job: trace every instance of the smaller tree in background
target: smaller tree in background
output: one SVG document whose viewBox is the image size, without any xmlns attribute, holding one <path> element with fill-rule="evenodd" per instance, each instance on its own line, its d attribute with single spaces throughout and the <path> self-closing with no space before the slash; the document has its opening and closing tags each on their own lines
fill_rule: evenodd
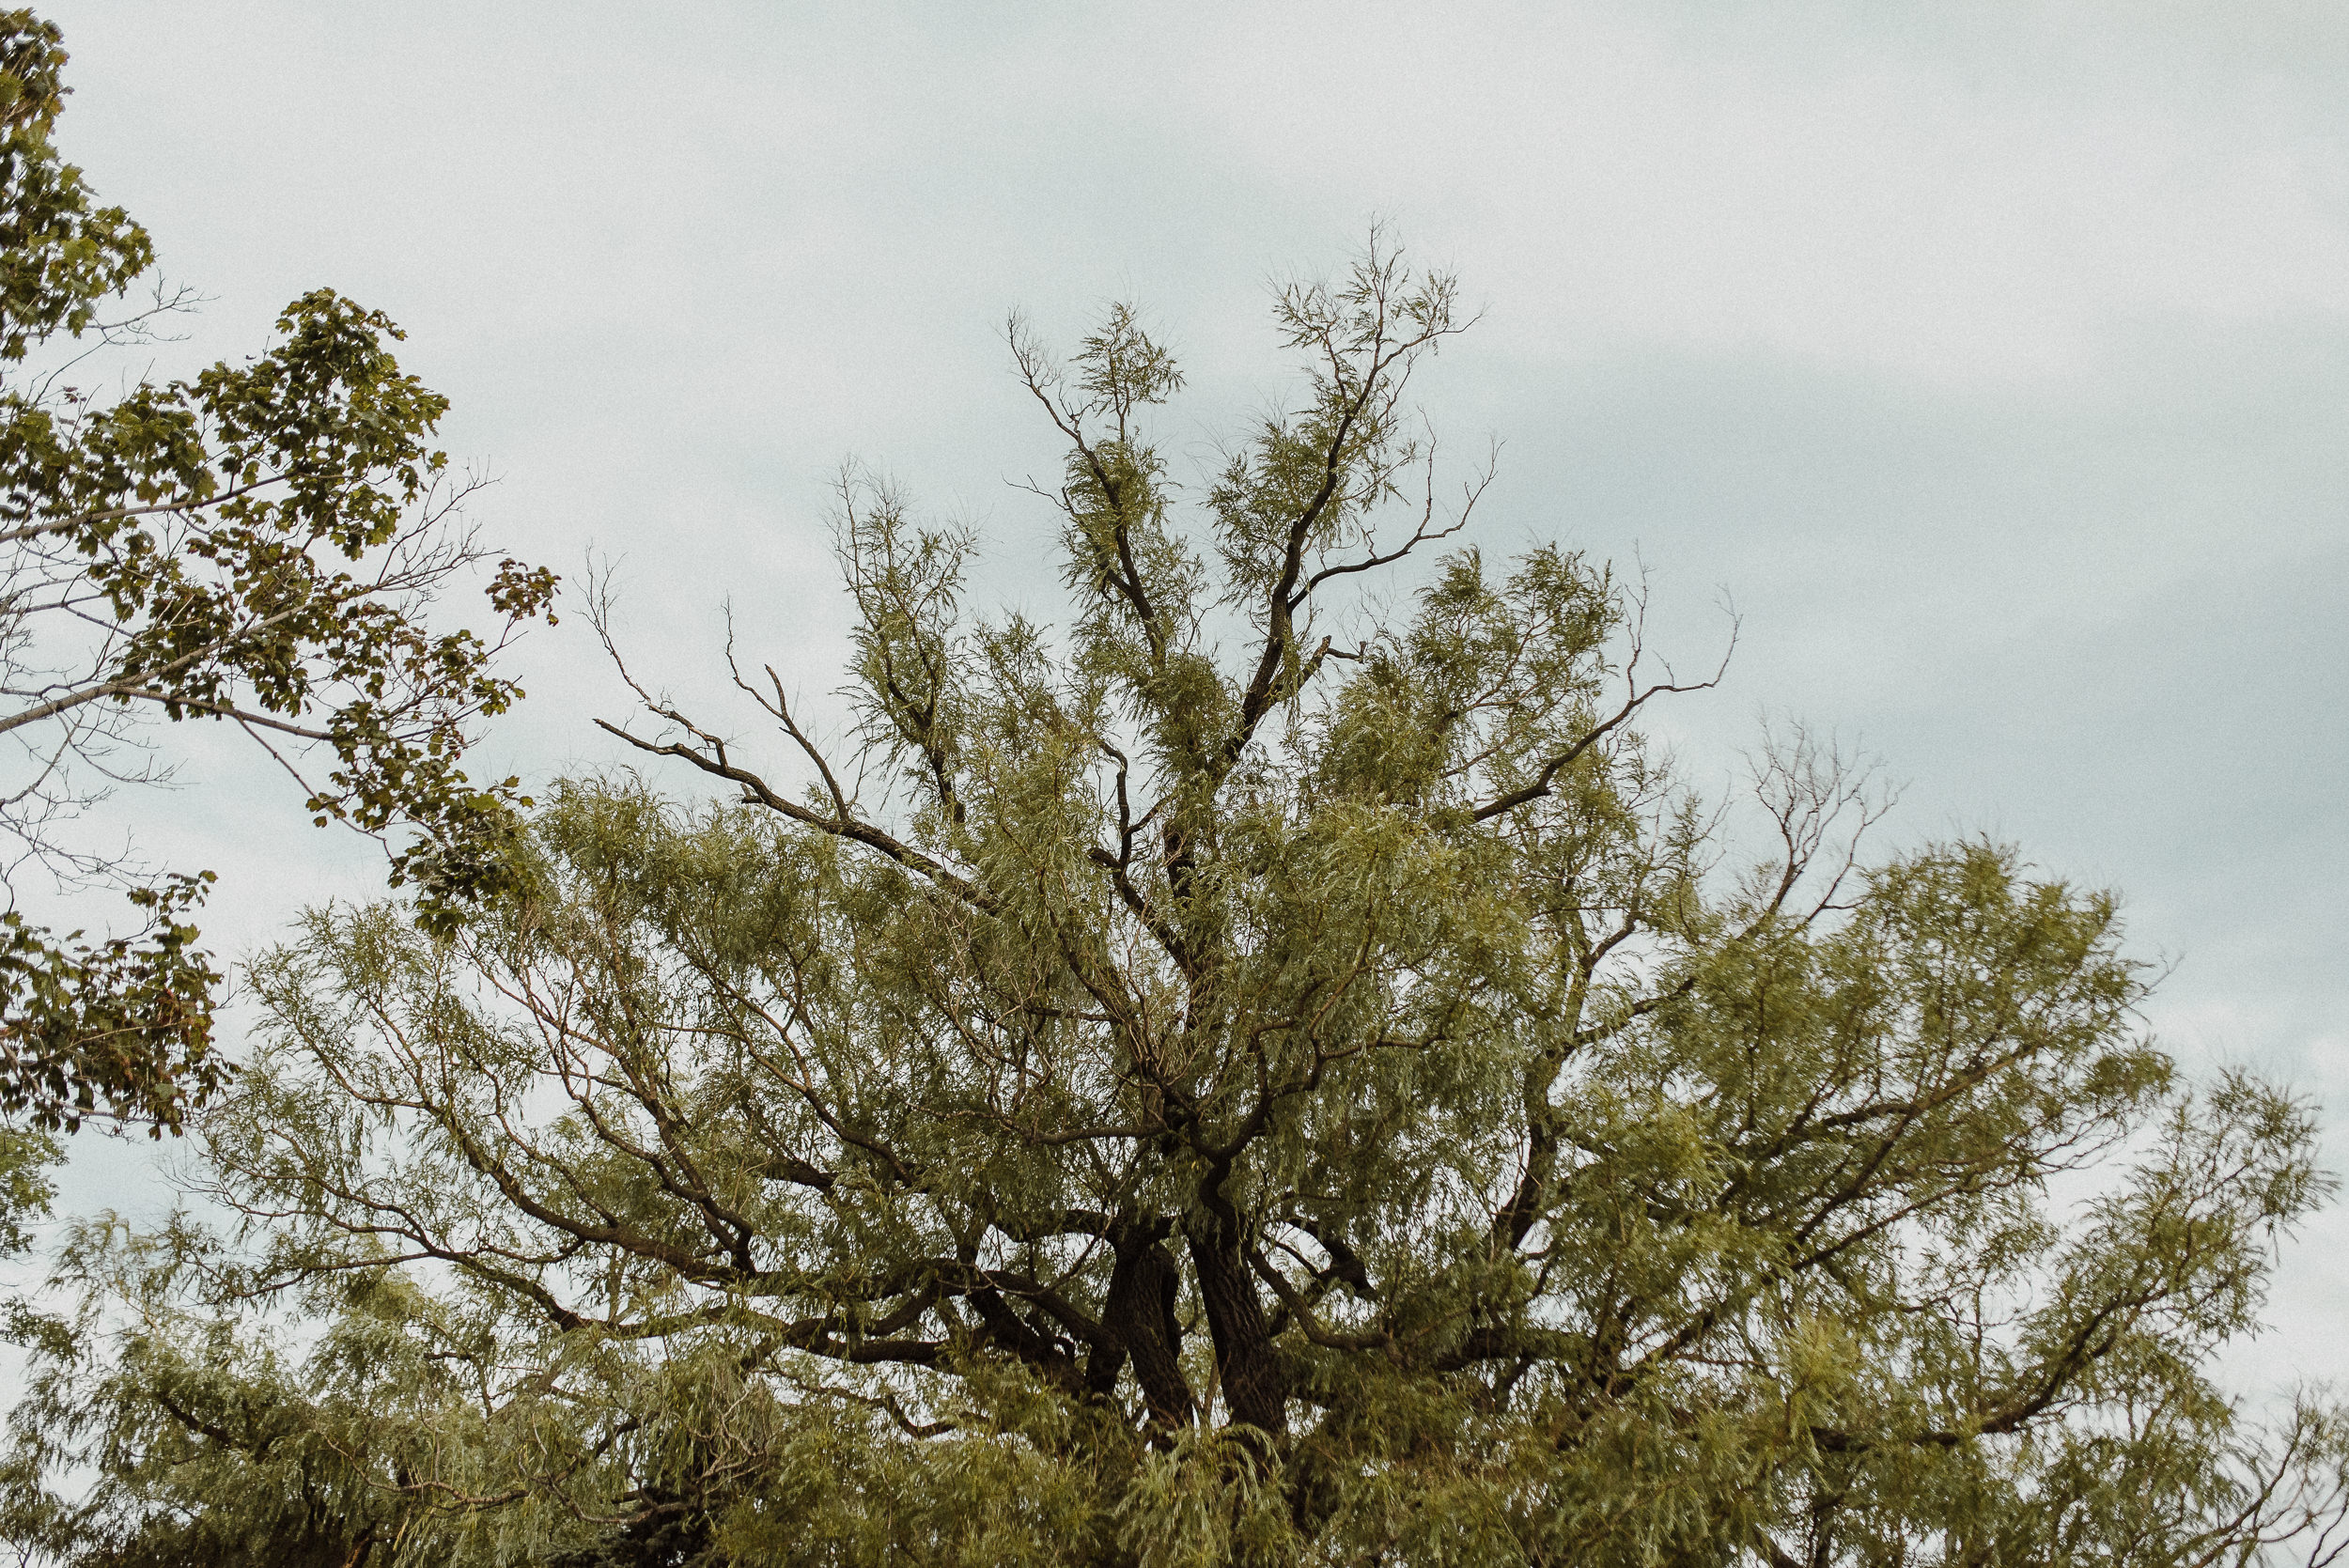
<svg viewBox="0 0 2349 1568">
<path fill-rule="evenodd" d="M 71 1128 L 92 1113 L 172 1129 L 222 1076 L 210 1027 L 219 977 L 190 920 L 211 874 L 147 870 L 121 853 L 88 849 L 86 814 L 116 785 L 156 782 L 171 770 L 150 721 L 212 721 L 236 726 L 287 768 L 310 815 L 378 834 L 414 830 L 393 852 L 394 880 L 414 883 L 435 914 L 494 885 L 516 781 L 476 786 L 459 766 L 473 722 L 504 709 L 519 692 L 490 668 L 500 645 L 550 604 L 555 579 L 508 559 L 493 566 L 488 593 L 497 634 L 432 628 L 433 598 L 494 559 L 456 516 L 468 489 L 428 442 L 447 402 L 398 368 L 390 320 L 321 288 L 288 304 L 265 353 L 179 381 L 138 380 L 117 396 L 87 390 L 111 373 L 89 356 L 144 341 L 152 321 L 186 302 L 158 294 L 148 308 L 109 315 L 153 269 L 150 237 L 119 208 L 101 206 L 51 139 L 64 100 L 60 32 L 29 11 L 0 12 L 0 738 L 8 744 L 0 802 L 0 1110 L 16 1127 Z M 98 939 L 48 928 L 17 907 L 26 873 L 128 894 L 136 930 Z"/>
</svg>

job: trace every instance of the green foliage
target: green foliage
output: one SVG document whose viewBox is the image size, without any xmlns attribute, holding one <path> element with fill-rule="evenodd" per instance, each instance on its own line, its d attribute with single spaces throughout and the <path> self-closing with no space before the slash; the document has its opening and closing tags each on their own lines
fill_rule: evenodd
<svg viewBox="0 0 2349 1568">
<path fill-rule="evenodd" d="M 0 12 L 0 360 L 22 361 L 35 345 L 61 331 L 76 337 L 95 324 L 99 304 L 122 291 L 153 263 L 151 241 L 120 208 L 97 208 L 78 168 L 61 163 L 49 138 L 63 105 L 62 70 L 67 58 L 58 28 L 23 8 Z"/>
<path fill-rule="evenodd" d="M 54 1140 L 37 1132 L 0 1128 L 0 1258 L 23 1252 L 32 1246 L 32 1238 L 25 1227 L 47 1217 L 55 1188 L 43 1172 L 60 1154 Z"/>
<path fill-rule="evenodd" d="M 68 882 L 126 882 L 147 929 L 86 947 L 9 913 L 0 969 L 0 1107 L 65 1127 L 96 1110 L 170 1128 L 218 1079 L 209 1034 L 217 980 L 184 920 L 200 879 L 134 876 L 125 864 L 72 851 L 56 831 L 117 783 L 152 778 L 134 714 L 234 722 L 297 773 L 310 814 L 375 833 L 412 831 L 393 855 L 393 881 L 417 884 L 429 920 L 497 888 L 518 799 L 512 780 L 482 788 L 459 766 L 473 723 L 504 710 L 519 692 L 490 668 L 498 645 L 467 629 L 435 630 L 426 613 L 436 591 L 490 558 L 453 514 L 467 487 L 429 442 L 447 402 L 398 368 L 391 320 L 320 288 L 289 303 L 266 353 L 165 384 L 143 380 L 110 403 L 61 381 L 76 360 L 37 370 L 34 361 L 138 343 L 174 298 L 115 320 L 98 314 L 151 271 L 151 241 L 119 209 L 102 208 L 49 139 L 62 104 L 60 34 L 27 11 L 0 12 L 0 730 L 20 747 L 20 764 L 0 799 L 0 831 L 14 839 L 8 863 L 42 865 Z M 549 607 L 554 577 L 509 560 L 495 565 L 488 598 L 507 636 Z M 332 757 L 321 778 L 303 775 L 304 754 Z"/>
<path fill-rule="evenodd" d="M 570 782 L 534 815 L 505 897 L 435 932 L 393 907 L 319 911 L 254 974 L 266 1037 L 203 1124 L 200 1193 L 241 1229 L 84 1227 L 65 1257 L 69 1317 L 23 1327 L 37 1377 L 14 1421 L 12 1534 L 66 1560 L 859 1564 L 2163 1564 L 2247 1560 L 2340 1530 L 2349 1431 L 2312 1400 L 2266 1423 L 2210 1379 L 2216 1355 L 2255 1327 L 2275 1242 L 2324 1195 L 2308 1106 L 2245 1075 L 2189 1084 L 2139 1025 L 2146 971 L 2123 951 L 2114 904 L 1979 841 L 1861 861 L 1853 844 L 1879 803 L 1831 754 L 1796 736 L 1757 768 L 1761 858 L 1675 781 L 1637 723 L 1651 699 L 1635 602 L 1602 567 L 1559 550 L 1442 558 L 1390 616 L 1328 596 L 1459 527 L 1480 481 L 1445 511 L 1402 411 L 1409 368 L 1454 330 L 1451 289 L 1375 249 L 1344 282 L 1284 291 L 1279 326 L 1305 364 L 1300 406 L 1262 423 L 1188 512 L 1143 426 L 1179 377 L 1130 311 L 1114 310 L 1065 373 L 1017 328 L 1019 365 L 1070 450 L 1057 488 L 1071 612 L 1059 629 L 964 612 L 967 533 L 922 525 L 893 489 L 851 472 L 840 521 L 862 754 L 832 760 L 771 681 L 745 682 L 806 772 L 780 788 L 708 722 L 647 703 L 666 734 L 630 738 L 726 784 L 738 802 L 679 805 L 631 776 Z"/>
<path fill-rule="evenodd" d="M 8 1021 L 0 1035 L 0 1110 L 22 1114 L 50 1127 L 73 1127 L 106 1096 L 106 1110 L 120 1119 L 147 1119 L 154 1135 L 179 1125 L 187 1105 L 216 1090 L 225 1069 L 211 1048 L 211 989 L 218 978 L 195 942 L 199 931 L 176 916 L 200 902 L 213 874 L 174 877 L 163 889 L 133 889 L 130 900 L 153 917 L 138 938 L 115 937 L 92 947 L 76 931 L 59 942 L 12 910 L 0 914 L 0 1014 Z"/>
</svg>

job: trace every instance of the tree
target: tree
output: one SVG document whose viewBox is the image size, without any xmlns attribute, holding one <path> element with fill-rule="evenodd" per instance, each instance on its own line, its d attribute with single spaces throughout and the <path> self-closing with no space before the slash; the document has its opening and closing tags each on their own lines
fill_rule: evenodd
<svg viewBox="0 0 2349 1568">
<path fill-rule="evenodd" d="M 1829 750 L 1794 737 L 1756 768 L 1769 852 L 1756 861 L 1641 737 L 1646 705 L 1699 683 L 1652 672 L 1635 593 L 1583 556 L 1540 547 L 1503 567 L 1464 549 L 1430 564 L 1397 616 L 1333 597 L 1461 529 L 1483 481 L 1447 510 L 1405 401 L 1412 368 L 1457 330 L 1454 287 L 1376 245 L 1343 280 L 1283 288 L 1276 318 L 1304 387 L 1186 502 L 1145 427 L 1179 375 L 1130 310 L 1112 310 L 1064 369 L 1015 321 L 1020 380 L 1067 451 L 1053 486 L 1071 613 L 1060 628 L 962 611 L 969 534 L 919 522 L 897 490 L 851 471 L 839 490 L 839 551 L 854 606 L 855 755 L 834 755 L 771 671 L 735 671 L 799 764 L 795 785 L 686 707 L 646 697 L 648 728 L 614 732 L 739 797 L 694 807 L 627 774 L 568 783 L 535 818 L 518 887 L 444 934 L 418 930 L 397 907 L 321 911 L 257 973 L 269 1037 L 202 1128 L 209 1197 L 246 1218 L 242 1231 L 84 1229 L 64 1259 L 80 1314 L 50 1324 L 16 1428 L 14 1536 L 81 1562 L 1922 1564 L 2174 1564 L 2339 1556 L 2349 1451 L 2340 1413 L 2308 1397 L 2269 1424 L 2211 1381 L 2213 1356 L 2255 1325 L 2273 1241 L 2322 1197 L 2310 1107 L 2243 1074 L 2188 1084 L 2138 1021 L 2148 972 L 2123 951 L 2113 904 L 1977 841 L 1862 860 L 1855 838 L 1881 802 Z M 38 1483 L 79 1465 L 100 1480 L 73 1505 Z"/>
<path fill-rule="evenodd" d="M 144 379 L 109 399 L 72 382 L 105 371 L 90 355 L 148 341 L 154 324 L 189 302 L 159 287 L 147 307 L 101 315 L 153 272 L 151 239 L 118 208 L 102 207 L 51 139 L 64 99 L 60 32 L 27 10 L 0 12 L 0 728 L 17 759 L 0 792 L 0 1112 L 69 1129 L 95 1111 L 170 1128 L 221 1077 L 210 1031 L 217 976 L 188 919 L 211 874 L 150 873 L 117 852 L 78 848 L 66 829 L 116 784 L 159 780 L 147 716 L 235 723 L 294 773 L 310 814 L 381 835 L 405 824 L 417 833 L 395 849 L 394 880 L 415 880 L 436 909 L 487 889 L 511 814 L 515 783 L 474 786 L 459 768 L 470 726 L 519 694 L 490 669 L 499 645 L 550 604 L 554 578 L 508 559 L 494 567 L 488 598 L 504 629 L 494 640 L 429 626 L 430 600 L 492 555 L 455 515 L 467 490 L 428 439 L 448 404 L 397 366 L 392 321 L 321 288 L 288 304 L 267 353 L 165 384 Z M 18 908 L 28 869 L 80 888 L 110 885 L 127 892 L 142 929 L 96 941 L 50 930 Z M 308 753 L 332 756 L 323 777 L 303 772 Z"/>
</svg>

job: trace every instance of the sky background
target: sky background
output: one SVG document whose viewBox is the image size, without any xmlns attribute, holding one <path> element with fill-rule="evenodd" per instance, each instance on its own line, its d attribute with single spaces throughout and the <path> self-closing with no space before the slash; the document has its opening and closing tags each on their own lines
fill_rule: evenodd
<svg viewBox="0 0 2349 1568">
<path fill-rule="evenodd" d="M 1659 644 L 1695 665 L 1718 652 L 1727 592 L 1744 626 L 1730 680 L 1662 720 L 1698 784 L 1725 788 L 1765 715 L 1797 717 L 1875 753 L 1907 788 L 1884 844 L 1987 831 L 2054 873 L 2124 892 L 2138 951 L 2174 963 L 2150 1017 L 2184 1060 L 2252 1063 L 2330 1103 L 2332 1163 L 2349 1167 L 2349 9 L 2328 0 L 2208 3 L 1325 5 L 245 5 L 77 0 L 49 6 L 73 54 L 61 145 L 155 233 L 166 274 L 210 298 L 161 372 L 257 349 L 285 301 L 327 284 L 405 324 L 404 363 L 455 400 L 444 444 L 499 476 L 472 511 L 490 537 L 576 578 L 591 549 L 615 557 L 629 645 L 680 697 L 722 691 L 719 609 L 730 598 L 744 647 L 817 699 L 835 683 L 847 625 L 824 524 L 827 477 L 851 454 L 884 466 L 935 510 L 977 521 L 993 550 L 976 598 L 1052 614 L 1050 517 L 1007 482 L 1055 469 L 1057 449 L 1011 377 L 1000 328 L 1015 305 L 1065 344 L 1112 298 L 1141 303 L 1192 377 L 1159 427 L 1179 476 L 1292 384 L 1268 328 L 1270 280 L 1341 267 L 1377 215 L 1485 314 L 1418 386 L 1454 451 L 1504 443 L 1478 536 L 1495 551 L 1554 537 L 1648 570 Z M 210 930 L 248 952 L 301 904 L 381 885 L 365 846 L 303 828 L 297 802 L 236 750 L 198 739 L 184 788 L 132 805 L 155 858 L 221 871 Z M 538 780 L 618 760 L 588 722 L 627 708 L 578 613 L 516 658 L 532 700 L 491 739 L 490 767 Z M 2285 1252 L 2268 1336 L 2238 1358 L 2252 1384 L 2349 1371 L 2349 1218 L 2330 1215 Z M 163 1203 L 144 1147 L 86 1140 L 67 1178 L 67 1207 Z"/>
</svg>

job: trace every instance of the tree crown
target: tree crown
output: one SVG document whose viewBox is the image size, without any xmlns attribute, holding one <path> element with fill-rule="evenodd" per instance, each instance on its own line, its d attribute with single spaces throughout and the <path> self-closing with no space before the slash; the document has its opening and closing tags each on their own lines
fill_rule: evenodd
<svg viewBox="0 0 2349 1568">
<path fill-rule="evenodd" d="M 1638 728 L 1647 703 L 1699 683 L 1649 673 L 1637 598 L 1596 563 L 1548 547 L 1499 567 L 1469 549 L 1443 557 L 1396 614 L 1342 638 L 1330 596 L 1460 529 L 1484 480 L 1445 510 L 1405 399 L 1411 367 L 1456 330 L 1454 288 L 1376 244 L 1343 280 L 1283 290 L 1275 320 L 1305 368 L 1298 408 L 1263 420 L 1187 509 L 1145 427 L 1179 372 L 1129 310 L 1112 310 L 1065 367 L 1015 322 L 1020 380 L 1067 446 L 1054 487 L 1071 613 L 1060 629 L 964 612 L 968 532 L 923 524 L 895 489 L 852 471 L 838 491 L 859 754 L 831 755 L 769 671 L 734 670 L 801 765 L 801 784 L 776 783 L 714 725 L 649 694 L 634 746 L 721 782 L 739 803 L 677 807 L 627 777 L 566 784 L 537 816 L 509 895 L 439 935 L 386 908 L 320 912 L 257 973 L 269 1040 L 205 1129 L 210 1194 L 249 1219 L 241 1247 L 191 1230 L 136 1241 L 93 1229 L 69 1261 L 90 1306 L 143 1304 L 111 1373 L 66 1326 L 19 1431 L 21 1468 L 113 1455 L 94 1500 L 19 1527 L 109 1560 L 272 1548 L 581 1561 L 2102 1562 L 2216 1561 L 2333 1529 L 2344 1498 L 2341 1421 L 2314 1402 L 2263 1428 L 2208 1379 L 2217 1349 L 2255 1325 L 2271 1239 L 2322 1195 L 2307 1107 L 2247 1076 L 2188 1085 L 2137 1021 L 2147 975 L 2123 950 L 2113 904 L 1975 841 L 1862 862 L 1851 837 L 1878 803 L 1829 751 L 1797 736 L 1757 769 L 1771 850 L 1746 869 Z M 306 1360 L 253 1350 L 257 1301 L 290 1297 L 319 1336 Z"/>
</svg>

